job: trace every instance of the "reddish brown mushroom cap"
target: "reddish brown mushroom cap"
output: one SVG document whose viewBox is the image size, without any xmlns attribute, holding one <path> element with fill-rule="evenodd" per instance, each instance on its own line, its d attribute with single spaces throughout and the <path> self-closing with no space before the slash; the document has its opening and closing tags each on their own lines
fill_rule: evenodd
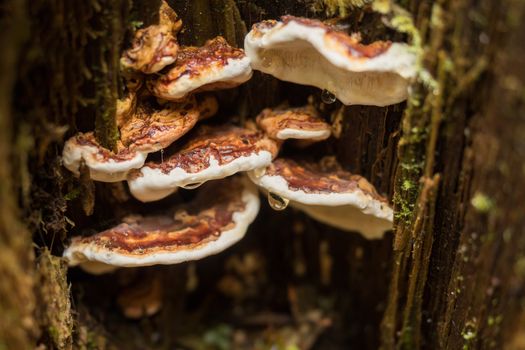
<svg viewBox="0 0 525 350">
<path fill-rule="evenodd" d="M 200 106 L 194 96 L 179 102 L 172 102 L 166 103 L 160 106 L 156 103 L 149 103 L 145 101 L 139 104 L 133 112 L 128 114 L 127 118 L 120 121 L 119 127 L 122 141 L 125 146 L 131 149 L 149 153 L 165 148 L 191 130 L 201 117 L 201 113 L 205 108 L 209 114 L 210 109 L 209 106 Z"/>
<path fill-rule="evenodd" d="M 256 117 L 257 125 L 272 138 L 280 140 L 291 139 L 298 139 L 316 141 L 324 140 L 329 137 L 331 133 L 331 126 L 323 120 L 319 115 L 316 109 L 309 105 L 304 107 L 283 109 L 265 109 Z"/>
<path fill-rule="evenodd" d="M 122 67 L 139 71 L 148 74 L 157 72 L 168 65 L 174 63 L 176 60 L 179 47 L 177 42 L 176 35 L 182 26 L 182 22 L 165 1 L 163 1 L 159 10 L 159 24 L 149 26 L 136 32 L 130 48 L 124 52 L 121 58 L 121 63 Z"/>
<path fill-rule="evenodd" d="M 237 86 L 251 78 L 252 71 L 250 65 L 250 61 L 245 55 L 243 50 L 230 46 L 222 36 L 207 41 L 202 47 L 184 47 L 179 50 L 176 64 L 169 72 L 157 79 L 153 79 L 148 82 L 148 87 L 155 96 L 169 100 L 178 100 L 191 93 L 231 88 Z"/>
<path fill-rule="evenodd" d="M 62 158 L 63 165 L 77 176 L 80 176 L 80 169 L 82 162 L 86 165 L 90 173 L 90 178 L 97 181 L 110 182 L 115 182 L 124 180 L 127 174 L 130 169 L 139 168 L 144 164 L 147 154 L 125 148 L 120 143 L 119 151 L 115 153 L 103 147 L 97 142 L 93 132 L 87 133 L 80 133 L 67 140 L 64 146 Z"/>
<path fill-rule="evenodd" d="M 210 96 L 196 97 L 192 96 L 180 102 L 169 102 L 159 106 L 150 95 L 148 102 L 143 98 L 139 103 L 133 94 L 117 102 L 117 121 L 120 131 L 120 139 L 116 154 L 98 144 L 93 133 L 75 135 L 66 142 L 62 157 L 64 166 L 78 176 L 81 163 L 85 163 L 90 172 L 90 177 L 94 180 L 106 182 L 113 182 L 125 180 L 129 170 L 139 168 L 143 165 L 148 153 L 155 152 L 167 147 L 192 129 L 198 120 L 209 117 L 217 111 L 217 103 L 214 97 Z"/>
<path fill-rule="evenodd" d="M 128 217 L 119 225 L 89 237 L 75 237 L 63 254 L 71 266 L 82 264 L 93 272 L 101 272 L 111 269 L 111 266 L 146 266 L 158 264 L 175 264 L 187 261 L 200 259 L 219 252 L 234 244 L 244 236 L 249 225 L 253 221 L 259 210 L 259 202 L 257 191 L 249 181 L 238 176 L 223 180 L 211 182 L 205 185 L 192 202 L 179 205 L 162 215 Z"/>
<path fill-rule="evenodd" d="M 379 195 L 374 187 L 363 177 L 344 170 L 334 161 L 322 161 L 318 163 L 279 158 L 266 168 L 265 173 L 249 172 L 250 179 L 265 190 L 286 200 L 290 200 L 291 205 L 304 211 L 311 216 L 320 221 L 344 230 L 359 231 L 367 238 L 380 238 L 384 232 L 392 228 L 393 212 L 385 198 Z"/>
<path fill-rule="evenodd" d="M 189 141 L 178 148 L 170 155 L 166 155 L 162 161 L 146 163 L 144 167 L 130 174 L 128 181 L 131 192 L 136 198 L 142 201 L 153 201 L 166 197 L 178 187 L 184 187 L 189 185 L 200 184 L 209 180 L 227 177 L 237 172 L 250 170 L 267 166 L 276 155 L 279 149 L 279 144 L 265 136 L 262 132 L 233 126 L 225 126 L 215 127 L 201 126 L 195 132 L 188 136 Z"/>
</svg>

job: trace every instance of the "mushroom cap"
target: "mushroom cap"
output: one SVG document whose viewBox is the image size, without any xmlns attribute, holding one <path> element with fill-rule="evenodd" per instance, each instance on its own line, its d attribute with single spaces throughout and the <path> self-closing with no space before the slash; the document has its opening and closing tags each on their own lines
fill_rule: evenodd
<svg viewBox="0 0 525 350">
<path fill-rule="evenodd" d="M 206 42 L 203 47 L 184 47 L 179 50 L 176 64 L 171 70 L 161 77 L 148 81 L 147 85 L 153 95 L 169 100 L 178 100 L 191 93 L 232 88 L 250 79 L 252 72 L 250 61 L 242 49 L 235 48 L 229 45 L 225 39 L 219 36 Z"/>
<path fill-rule="evenodd" d="M 200 126 L 190 137 L 189 141 L 175 150 L 173 154 L 167 156 L 160 162 L 148 162 L 141 168 L 129 174 L 128 179 L 129 188 L 133 196 L 141 201 L 146 202 L 162 199 L 172 193 L 179 187 L 193 188 L 207 181 L 226 177 L 238 172 L 251 170 L 269 165 L 280 149 L 278 143 L 266 137 L 262 132 L 233 126 L 226 125 L 218 127 Z"/>
<path fill-rule="evenodd" d="M 153 25 L 147 27 L 136 31 L 133 39 L 131 48 L 127 49 L 123 54 L 120 61 L 123 68 L 136 70 L 148 74 L 154 73 L 159 71 L 168 65 L 174 63 L 176 60 L 179 47 L 175 36 L 182 26 L 182 22 L 165 1 L 163 1 L 159 10 L 159 24 Z"/>
<path fill-rule="evenodd" d="M 252 68 L 272 75 L 279 79 L 305 85 L 311 85 L 330 91 L 345 105 L 356 104 L 383 106 L 400 102 L 406 99 L 408 94 L 408 79 L 415 75 L 416 57 L 407 44 L 378 41 L 368 45 L 361 44 L 357 38 L 338 31 L 320 21 L 290 16 L 283 16 L 280 21 L 265 21 L 255 24 L 245 39 L 245 53 L 251 60 Z"/>
<path fill-rule="evenodd" d="M 122 143 L 127 147 L 133 150 L 149 153 L 155 152 L 168 146 L 192 129 L 200 118 L 201 108 L 193 96 L 179 102 L 169 102 L 162 105 L 161 109 L 146 101 L 138 104 L 136 108 L 119 126 Z"/>
<path fill-rule="evenodd" d="M 251 171 L 247 174 L 253 182 L 267 191 L 289 200 L 291 205 L 305 212 L 320 221 L 344 230 L 358 231 L 368 238 L 380 238 L 385 231 L 392 229 L 393 212 L 385 198 L 380 196 L 372 185 L 364 178 L 341 169 L 337 164 L 324 162 L 319 164 L 302 161 L 298 162 L 290 159 L 279 158 L 266 168 L 265 173 Z"/>
<path fill-rule="evenodd" d="M 146 316 L 147 317 L 154 315 L 162 308 L 162 299 L 164 290 L 162 280 L 160 274 L 153 274 L 151 275 L 147 275 L 140 279 L 140 283 L 135 283 L 120 291 L 117 302 L 122 312 L 127 318 L 134 319 L 139 319 Z"/>
<path fill-rule="evenodd" d="M 89 237 L 75 237 L 63 253 L 70 266 L 80 265 L 87 268 L 89 272 L 101 273 L 119 267 L 146 266 L 161 264 L 165 265 L 200 259 L 220 252 L 234 244 L 244 236 L 250 223 L 255 219 L 259 209 L 259 199 L 256 188 L 244 178 L 235 177 L 214 182 L 205 185 L 192 202 L 181 204 L 171 209 L 165 215 L 145 216 L 134 216 L 126 218 L 119 225 Z"/>
<path fill-rule="evenodd" d="M 279 140 L 292 139 L 298 139 L 316 141 L 327 139 L 331 133 L 331 126 L 320 117 L 317 111 L 313 106 L 308 105 L 304 107 L 284 109 L 273 109 L 268 108 L 263 110 L 256 118 L 257 125 L 271 137 Z"/>
<path fill-rule="evenodd" d="M 93 132 L 87 133 L 80 133 L 67 140 L 64 146 L 62 158 L 63 165 L 77 176 L 80 176 L 80 168 L 82 161 L 88 167 L 91 179 L 104 182 L 115 182 L 125 180 L 128 171 L 135 168 L 139 168 L 144 164 L 147 154 L 143 152 L 134 151 L 124 148 L 116 154 L 101 146 L 96 140 Z"/>
<path fill-rule="evenodd" d="M 79 176 L 81 162 L 85 162 L 90 172 L 90 178 L 97 181 L 108 182 L 115 182 L 125 180 L 129 170 L 139 168 L 144 165 L 148 153 L 155 152 L 165 148 L 191 130 L 198 120 L 209 117 L 217 111 L 217 100 L 211 96 L 196 97 L 192 96 L 180 102 L 166 102 L 160 109 L 142 101 L 138 105 L 135 97 L 129 96 L 117 102 L 117 122 L 119 126 L 121 139 L 115 153 L 101 146 L 97 141 L 93 133 L 79 133 L 68 140 L 65 144 L 62 157 L 64 166 L 75 174 Z"/>
</svg>

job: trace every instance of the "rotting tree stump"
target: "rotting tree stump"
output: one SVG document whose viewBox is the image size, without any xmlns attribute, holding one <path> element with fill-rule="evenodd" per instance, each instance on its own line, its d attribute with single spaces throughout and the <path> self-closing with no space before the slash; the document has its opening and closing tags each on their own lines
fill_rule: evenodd
<svg viewBox="0 0 525 350">
<path fill-rule="evenodd" d="M 520 0 L 400 1 L 393 7 L 388 1 L 348 1 L 176 0 L 171 3 L 188 28 L 181 37 L 183 44 L 198 44 L 220 33 L 231 43 L 242 45 L 244 33 L 255 22 L 285 14 L 321 18 L 347 16 L 343 22 L 347 31 L 362 31 L 364 39 L 387 38 L 408 41 L 421 50 L 423 68 L 407 102 L 386 108 L 330 105 L 326 112 L 342 118 L 342 137 L 315 149 L 319 155 L 334 154 L 347 169 L 369 178 L 379 191 L 389 196 L 396 209 L 395 231 L 382 240 L 368 241 L 358 235 L 337 231 L 294 212 L 279 215 L 265 208 L 244 240 L 230 250 L 195 264 L 130 271 L 117 278 L 110 276 L 93 277 L 71 270 L 67 287 L 66 270 L 58 258 L 68 235 L 102 229 L 133 208 L 123 187 L 76 180 L 61 168 L 59 157 L 64 137 L 78 130 L 96 129 L 105 145 L 112 147 L 116 128 L 112 115 L 121 86 L 117 60 L 135 25 L 153 20 L 159 0 L 88 1 L 84 2 L 7 0 L 0 11 L 2 53 L 0 84 L 0 257 L 0 348 L 32 349 L 37 342 L 53 348 L 169 348 L 188 335 L 188 324 L 203 334 L 231 336 L 230 329 L 217 327 L 217 323 L 239 322 L 229 310 L 240 306 L 245 314 L 256 313 L 255 304 L 273 312 L 271 322 L 278 328 L 308 305 L 333 311 L 331 325 L 315 338 L 314 348 L 422 348 L 437 349 L 484 348 L 525 348 L 519 332 L 523 326 L 525 187 L 520 180 L 525 173 L 525 71 L 522 62 L 525 51 L 525 5 Z M 281 82 L 257 73 L 248 85 L 219 95 L 224 114 L 247 118 L 288 98 L 291 104 L 302 104 L 309 94 L 320 99 L 319 90 Z M 165 288 L 162 312 L 140 323 L 126 320 L 114 305 L 126 278 L 135 280 L 158 273 Z M 215 296 L 224 277 L 235 278 L 247 291 L 242 297 Z M 243 274 L 233 267 L 232 256 L 247 264 L 251 258 L 265 263 Z"/>
</svg>

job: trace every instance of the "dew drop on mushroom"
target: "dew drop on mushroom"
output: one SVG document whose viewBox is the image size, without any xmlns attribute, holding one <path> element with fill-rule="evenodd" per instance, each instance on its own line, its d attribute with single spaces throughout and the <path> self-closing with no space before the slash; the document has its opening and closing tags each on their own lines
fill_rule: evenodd
<svg viewBox="0 0 525 350">
<path fill-rule="evenodd" d="M 331 104 L 335 102 L 336 100 L 336 96 L 332 93 L 326 89 L 322 91 L 321 96 L 322 101 L 326 104 Z"/>
<path fill-rule="evenodd" d="M 288 206 L 289 200 L 269 191 L 268 193 L 268 202 L 272 209 L 279 211 L 284 210 Z"/>
</svg>

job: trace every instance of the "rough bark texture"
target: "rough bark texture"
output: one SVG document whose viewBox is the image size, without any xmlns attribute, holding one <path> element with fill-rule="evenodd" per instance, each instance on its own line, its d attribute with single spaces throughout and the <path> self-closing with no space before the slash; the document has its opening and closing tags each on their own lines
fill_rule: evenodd
<svg viewBox="0 0 525 350">
<path fill-rule="evenodd" d="M 27 23 L 24 11 L 25 2 L 10 1 L 2 10 L 2 17 L 0 21 L 0 41 L 4 50 L 0 60 L 0 131 L 0 191 L 0 273 L 2 280 L 0 287 L 0 349 L 6 349 L 17 348 L 22 349 L 31 348 L 34 343 L 38 328 L 33 314 L 35 306 L 35 297 L 33 292 L 34 280 L 34 270 L 31 234 L 24 225 L 20 216 L 21 212 L 16 200 L 17 182 L 13 181 L 16 170 L 14 165 L 17 158 L 16 135 L 12 115 L 12 92 L 16 77 L 14 67 L 21 53 L 21 44 L 25 33 L 23 26 Z"/>
<path fill-rule="evenodd" d="M 321 18 L 347 14 L 341 25 L 349 31 L 361 31 L 364 39 L 385 38 L 410 41 L 422 56 L 422 66 L 408 102 L 386 108 L 322 104 L 319 90 L 285 83 L 257 73 L 249 83 L 231 91 L 221 92 L 219 120 L 235 115 L 242 120 L 287 100 L 293 105 L 302 105 L 310 94 L 331 120 L 342 123 L 340 137 L 309 150 L 314 156 L 335 155 L 346 168 L 366 177 L 395 204 L 396 231 L 382 240 L 366 241 L 360 235 L 337 231 L 291 210 L 278 214 L 265 206 L 245 239 L 230 250 L 194 264 L 125 270 L 113 275 L 93 277 L 74 269 L 68 274 L 59 258 L 67 235 L 92 233 L 109 226 L 130 211 L 145 209 L 129 198 L 123 185 L 96 184 L 73 177 L 61 168 L 59 156 L 64 136 L 95 129 L 100 142 L 111 148 L 118 136 L 113 112 L 122 86 L 117 60 L 134 27 L 154 21 L 159 0 L 43 1 L 25 2 L 10 0 L 1 9 L 0 139 L 0 315 L 0 349 L 27 349 L 37 342 L 56 349 L 83 348 L 229 348 L 243 337 L 260 337 L 259 348 L 284 342 L 300 333 L 302 348 L 413 349 L 523 348 L 523 339 L 512 336 L 523 323 L 522 311 L 525 276 L 525 191 L 521 179 L 525 172 L 525 70 L 521 61 L 524 56 L 525 6 L 522 0 L 398 1 L 409 13 L 385 1 L 374 1 L 372 12 L 369 1 L 170 0 L 186 26 L 179 39 L 186 45 L 199 45 L 215 35 L 222 35 L 231 43 L 240 45 L 253 22 L 286 14 Z M 114 304 L 125 291 L 157 278 L 163 285 L 161 313 L 138 322 L 128 321 Z M 184 193 L 150 207 L 160 207 L 192 195 Z M 331 318 L 330 327 L 310 314 L 312 310 Z M 39 258 L 34 261 L 31 234 Z"/>
</svg>

